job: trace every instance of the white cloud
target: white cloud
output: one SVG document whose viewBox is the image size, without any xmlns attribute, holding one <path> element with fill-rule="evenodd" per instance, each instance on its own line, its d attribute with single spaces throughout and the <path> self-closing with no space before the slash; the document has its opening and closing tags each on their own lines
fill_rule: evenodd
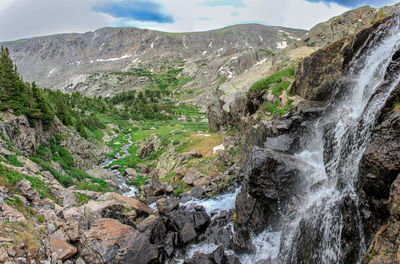
<svg viewBox="0 0 400 264">
<path fill-rule="evenodd" d="M 7 0 L 8 4 L 3 3 L 4 0 L 1 0 L 0 9 L 0 41 L 8 40 L 12 40 L 29 37 L 59 33 L 80 32 L 84 32 L 97 29 L 111 24 L 114 19 L 112 17 L 92 11 L 92 5 L 100 0 L 11 0 Z"/>
<path fill-rule="evenodd" d="M 170 24 L 146 23 L 134 21 L 122 21 L 107 15 L 94 12 L 92 6 L 109 0 L 0 0 L 0 41 L 43 35 L 68 32 L 82 32 L 91 31 L 110 25 L 126 25 L 172 32 L 202 31 L 214 29 L 238 23 L 258 23 L 281 26 L 308 29 L 320 22 L 326 21 L 333 16 L 338 15 L 349 9 L 335 4 L 328 6 L 322 3 L 311 3 L 304 0 L 244 0 L 245 7 L 238 8 L 233 6 L 209 6 L 202 4 L 205 0 L 155 0 L 163 3 L 165 7 L 165 12 L 172 15 L 175 22 Z M 210 19 L 199 19 L 201 17 Z"/>
</svg>

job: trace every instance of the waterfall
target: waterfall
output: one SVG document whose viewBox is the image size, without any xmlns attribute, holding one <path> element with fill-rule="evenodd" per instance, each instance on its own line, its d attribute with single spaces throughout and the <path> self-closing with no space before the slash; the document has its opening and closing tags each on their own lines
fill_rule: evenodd
<svg viewBox="0 0 400 264">
<path fill-rule="evenodd" d="M 352 62 L 348 71 L 337 83 L 337 95 L 324 115 L 316 122 L 309 146 L 296 156 L 316 168 L 313 174 L 306 176 L 310 187 L 301 199 L 300 203 L 293 212 L 288 212 L 284 220 L 283 232 L 280 245 L 279 263 L 342 263 L 344 258 L 356 262 L 360 262 L 366 247 L 360 210 L 358 192 L 358 165 L 367 146 L 376 117 L 388 97 L 395 86 L 400 80 L 400 75 L 385 81 L 386 72 L 392 57 L 400 45 L 400 36 L 399 19 L 396 15 L 390 22 L 389 26 L 382 25 L 371 37 Z M 344 244 L 344 237 L 351 236 L 352 244 Z"/>
<path fill-rule="evenodd" d="M 351 63 L 349 68 L 336 85 L 336 95 L 325 112 L 313 125 L 312 132 L 308 137 L 308 146 L 294 156 L 305 162 L 314 168 L 313 172 L 303 176 L 306 182 L 304 192 L 298 197 L 299 201 L 292 207 L 282 214 L 281 230 L 265 231 L 253 239 L 253 243 L 257 246 L 257 253 L 253 255 L 246 255 L 241 257 L 242 263 L 254 263 L 260 259 L 269 260 L 274 263 L 359 263 L 366 249 L 358 189 L 358 169 L 359 163 L 369 141 L 376 118 L 391 92 L 400 80 L 400 75 L 387 76 L 387 69 L 394 54 L 400 47 L 400 28 L 399 15 L 397 14 L 387 24 L 383 23 L 369 38 Z"/>
</svg>

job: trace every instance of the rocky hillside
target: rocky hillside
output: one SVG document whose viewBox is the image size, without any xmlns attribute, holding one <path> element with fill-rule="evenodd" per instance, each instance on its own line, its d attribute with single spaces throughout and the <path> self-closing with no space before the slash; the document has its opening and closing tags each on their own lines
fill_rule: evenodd
<svg viewBox="0 0 400 264">
<path fill-rule="evenodd" d="M 313 27 L 306 35 L 303 39 L 304 43 L 308 46 L 316 46 L 321 47 L 334 42 L 343 38 L 360 30 L 368 27 L 378 20 L 391 15 L 400 6 L 400 2 L 398 4 L 381 8 L 374 8 L 366 6 L 351 10 L 339 16 L 333 18 L 328 21 L 319 24 Z"/>
<path fill-rule="evenodd" d="M 108 74 L 114 72 L 129 72 L 135 69 L 144 69 L 156 73 L 176 63 L 180 64 L 183 69 L 182 75 L 194 80 L 187 85 L 192 89 L 203 90 L 209 86 L 216 86 L 222 79 L 227 80 L 243 72 L 272 55 L 276 52 L 299 40 L 306 32 L 302 30 L 256 25 L 238 25 L 212 31 L 196 33 L 169 33 L 131 28 L 105 28 L 83 34 L 65 34 L 21 40 L 4 44 L 9 48 L 13 59 L 26 81 L 35 81 L 42 87 L 61 90 L 69 92 L 78 91 L 91 96 L 96 95 L 106 96 L 127 89 L 142 88 L 149 84 L 149 79 L 142 76 L 121 76 L 115 77 Z"/>
</svg>

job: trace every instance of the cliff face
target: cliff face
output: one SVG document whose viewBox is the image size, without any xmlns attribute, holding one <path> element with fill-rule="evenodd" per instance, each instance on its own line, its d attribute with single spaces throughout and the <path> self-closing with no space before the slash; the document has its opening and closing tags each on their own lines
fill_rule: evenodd
<svg viewBox="0 0 400 264">
<path fill-rule="evenodd" d="M 387 22 L 388 19 L 386 18 L 368 28 L 362 30 L 358 33 L 339 40 L 322 49 L 320 49 L 304 59 L 296 66 L 296 79 L 291 89 L 291 92 L 300 96 L 307 100 L 314 101 L 327 101 L 336 95 L 335 84 L 348 68 L 351 61 L 364 46 L 368 45 L 369 40 L 379 26 Z"/>
<path fill-rule="evenodd" d="M 107 148 L 98 146 L 81 137 L 74 129 L 66 127 L 56 118 L 49 129 L 43 129 L 41 124 L 35 127 L 31 127 L 27 118 L 23 115 L 17 116 L 10 112 L 0 113 L 0 132 L 5 139 L 10 141 L 15 146 L 16 150 L 25 156 L 35 156 L 40 144 L 50 144 L 50 139 L 56 135 L 63 135 L 63 140 L 60 145 L 67 147 L 74 158 L 74 164 L 78 167 L 84 169 L 89 169 L 103 160 L 108 150 Z"/>
</svg>

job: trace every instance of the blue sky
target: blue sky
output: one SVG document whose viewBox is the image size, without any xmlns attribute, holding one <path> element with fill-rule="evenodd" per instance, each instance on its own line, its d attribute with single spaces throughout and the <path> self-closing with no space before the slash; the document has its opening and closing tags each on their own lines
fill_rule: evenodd
<svg viewBox="0 0 400 264">
<path fill-rule="evenodd" d="M 70 32 L 82 32 L 93 31 L 99 28 L 109 26 L 128 26 L 172 32 L 187 32 L 211 30 L 235 24 L 252 23 L 307 29 L 353 8 L 365 5 L 369 5 L 377 7 L 396 3 L 400 0 L 0 0 L 0 41 L 11 40 L 36 36 Z"/>
</svg>

